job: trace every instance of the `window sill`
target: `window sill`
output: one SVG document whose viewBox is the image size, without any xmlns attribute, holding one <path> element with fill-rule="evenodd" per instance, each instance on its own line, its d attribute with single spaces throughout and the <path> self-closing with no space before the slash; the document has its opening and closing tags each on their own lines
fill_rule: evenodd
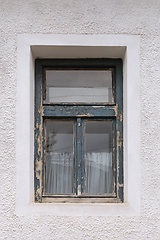
<svg viewBox="0 0 160 240">
<path fill-rule="evenodd" d="M 31 203 L 26 207 L 28 208 L 21 208 L 20 205 L 17 212 L 17 215 L 46 215 L 65 216 L 135 216 L 140 214 L 134 210 L 129 204 L 125 203 L 64 203 Z"/>
<path fill-rule="evenodd" d="M 66 203 L 64 204 L 69 203 L 121 203 L 121 200 L 115 197 L 114 198 L 112 194 L 110 197 L 98 196 L 99 197 L 87 196 L 79 196 L 65 197 L 61 197 L 43 196 L 42 199 L 42 203 Z"/>
</svg>

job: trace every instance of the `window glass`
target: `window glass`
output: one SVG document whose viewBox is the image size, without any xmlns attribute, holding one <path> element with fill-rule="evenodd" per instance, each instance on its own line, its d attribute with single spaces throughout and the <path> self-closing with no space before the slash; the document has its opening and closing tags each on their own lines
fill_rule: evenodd
<svg viewBox="0 0 160 240">
<path fill-rule="evenodd" d="M 73 193 L 73 121 L 63 121 L 47 120 L 46 123 L 46 193 L 49 194 L 69 194 Z"/>
<path fill-rule="evenodd" d="M 85 121 L 85 140 L 84 138 L 85 146 L 85 150 L 84 154 L 85 160 L 85 193 L 92 194 L 99 194 L 112 193 L 113 191 L 113 187 L 112 180 L 113 182 L 112 161 L 112 121 Z"/>
<path fill-rule="evenodd" d="M 112 85 L 112 70 L 46 70 L 46 102 L 84 102 L 88 103 L 99 102 L 113 102 Z"/>
</svg>

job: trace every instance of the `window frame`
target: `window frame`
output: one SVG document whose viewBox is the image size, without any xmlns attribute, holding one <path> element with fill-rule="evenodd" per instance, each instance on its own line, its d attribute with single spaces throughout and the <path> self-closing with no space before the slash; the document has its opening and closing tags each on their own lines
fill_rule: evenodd
<svg viewBox="0 0 160 240">
<path fill-rule="evenodd" d="M 99 59 L 36 59 L 35 93 L 35 162 L 34 166 L 35 174 L 35 202 L 123 202 L 124 195 L 123 190 L 123 87 L 122 64 L 122 59 L 103 59 L 97 58 Z M 74 118 L 97 119 L 95 118 L 104 119 L 114 119 L 116 128 L 114 135 L 114 140 L 115 144 L 114 151 L 114 162 L 116 171 L 115 178 L 115 194 L 102 196 L 101 195 L 91 196 L 86 195 L 62 196 L 43 196 L 44 182 L 44 144 L 45 140 L 44 123 L 43 118 L 54 118 Z M 46 103 L 43 101 L 45 98 L 45 86 L 44 88 L 45 80 L 45 69 L 64 68 L 64 67 L 68 69 L 78 68 L 91 69 L 104 69 L 109 68 L 114 69 L 113 74 L 113 87 L 114 103 L 75 103 L 77 104 L 69 103 Z"/>
</svg>

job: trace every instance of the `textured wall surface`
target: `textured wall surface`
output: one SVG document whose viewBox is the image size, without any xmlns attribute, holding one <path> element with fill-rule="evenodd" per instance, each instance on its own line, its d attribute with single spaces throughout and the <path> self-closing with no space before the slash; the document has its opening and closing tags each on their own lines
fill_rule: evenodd
<svg viewBox="0 0 160 240">
<path fill-rule="evenodd" d="M 149 1 L 145 0 L 90 0 L 86 1 L 60 0 L 26 0 L 1 0 L 0 14 L 1 18 L 0 31 L 0 118 L 0 165 L 1 177 L 0 181 L 1 197 L 1 202 L 0 239 L 156 239 L 160 239 L 160 0 L 153 0 Z M 125 34 L 130 35 L 135 34 L 141 36 L 140 54 L 141 64 L 140 68 L 141 104 L 141 144 L 140 148 L 141 152 L 141 215 L 134 217 L 59 217 L 52 216 L 18 217 L 15 213 L 16 173 L 15 146 L 16 109 L 15 111 L 16 100 L 17 34 L 22 33 L 86 34 Z"/>
</svg>

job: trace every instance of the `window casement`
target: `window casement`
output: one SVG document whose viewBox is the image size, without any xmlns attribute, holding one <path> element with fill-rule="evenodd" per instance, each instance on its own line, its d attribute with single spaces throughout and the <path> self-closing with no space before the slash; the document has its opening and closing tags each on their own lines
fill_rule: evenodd
<svg viewBox="0 0 160 240">
<path fill-rule="evenodd" d="M 103 202 L 123 202 L 123 117 L 123 88 L 122 65 L 122 59 L 117 59 L 94 58 L 90 59 L 36 59 L 35 63 L 36 67 L 35 82 L 35 150 L 34 154 L 35 158 L 34 169 L 35 175 L 35 202 Z"/>
</svg>

